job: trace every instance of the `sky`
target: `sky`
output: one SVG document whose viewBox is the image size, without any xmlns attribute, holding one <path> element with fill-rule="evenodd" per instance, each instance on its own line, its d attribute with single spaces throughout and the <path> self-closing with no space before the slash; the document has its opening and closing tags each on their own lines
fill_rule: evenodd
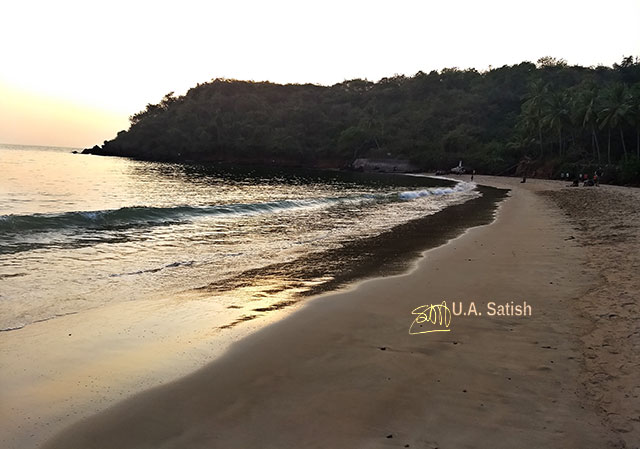
<svg viewBox="0 0 640 449">
<path fill-rule="evenodd" d="M 629 55 L 640 56 L 640 0 L 535 0 L 351 1 L 272 0 L 196 1 L 135 1 L 10 0 L 0 5 L 0 143 L 88 147 L 110 139 L 129 126 L 128 117 L 172 91 L 181 95 L 198 83 L 221 77 L 247 80 L 331 85 L 354 77 L 377 81 L 382 77 L 455 67 L 481 70 L 551 56 L 567 60 L 569 64 L 609 66 Z"/>
</svg>

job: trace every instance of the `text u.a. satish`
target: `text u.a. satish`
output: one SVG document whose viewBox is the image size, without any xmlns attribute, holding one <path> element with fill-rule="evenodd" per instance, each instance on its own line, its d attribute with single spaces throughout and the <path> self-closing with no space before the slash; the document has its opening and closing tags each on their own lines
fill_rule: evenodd
<svg viewBox="0 0 640 449">
<path fill-rule="evenodd" d="M 474 302 L 470 302 L 467 307 L 461 302 L 452 302 L 452 307 L 451 311 L 454 316 L 480 316 L 484 315 L 489 316 L 532 316 L 532 307 L 524 301 L 522 303 L 510 302 L 499 304 L 495 302 L 487 302 L 484 314 L 481 309 L 480 311 Z"/>
</svg>

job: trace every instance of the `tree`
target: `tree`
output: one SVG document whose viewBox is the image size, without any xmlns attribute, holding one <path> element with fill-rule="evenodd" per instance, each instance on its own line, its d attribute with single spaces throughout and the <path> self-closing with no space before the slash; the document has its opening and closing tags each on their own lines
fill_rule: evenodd
<svg viewBox="0 0 640 449">
<path fill-rule="evenodd" d="M 635 128 L 636 134 L 636 157 L 640 162 L 640 83 L 635 83 L 630 90 L 629 105 L 630 106 L 629 113 L 630 121 Z"/>
<path fill-rule="evenodd" d="M 342 132 L 339 137 L 338 142 L 339 147 L 347 154 L 352 153 L 351 161 L 357 159 L 360 151 L 365 148 L 365 147 L 369 141 L 367 131 L 358 126 L 351 126 Z"/>
<path fill-rule="evenodd" d="M 624 138 L 623 124 L 629 120 L 629 113 L 630 109 L 628 92 L 625 85 L 618 83 L 605 90 L 603 101 L 603 106 L 599 113 L 600 125 L 600 129 L 607 128 L 608 132 L 608 163 L 611 164 L 611 130 L 619 129 L 625 162 L 628 160 L 627 150 Z"/>
<path fill-rule="evenodd" d="M 548 96 L 546 103 L 546 111 L 543 119 L 550 130 L 555 130 L 558 134 L 558 155 L 561 156 L 563 151 L 563 130 L 567 128 L 570 124 L 570 116 L 568 106 L 568 98 L 566 93 L 562 92 L 554 92 Z"/>
<path fill-rule="evenodd" d="M 598 93 L 596 89 L 587 89 L 582 92 L 578 98 L 576 108 L 578 111 L 578 117 L 582 119 L 582 127 L 589 129 L 591 137 L 592 152 L 595 148 L 597 152 L 597 159 L 599 164 L 601 161 L 601 154 L 596 129 L 598 125 L 598 119 L 596 102 L 598 97 Z"/>
<path fill-rule="evenodd" d="M 631 56 L 627 56 L 622 59 L 621 63 L 617 63 L 613 64 L 613 69 L 619 76 L 619 81 L 628 84 L 632 84 L 638 81 L 638 79 L 640 76 L 640 59 L 636 57 Z"/>
<path fill-rule="evenodd" d="M 538 59 L 537 62 L 538 67 L 542 68 L 553 67 L 558 67 L 562 68 L 567 66 L 567 61 L 563 59 L 558 59 L 554 57 L 549 56 L 545 56 Z"/>
<path fill-rule="evenodd" d="M 534 128 L 537 130 L 540 149 L 540 157 L 543 157 L 544 153 L 543 138 L 543 132 L 542 134 L 545 111 L 545 106 L 547 102 L 549 87 L 540 80 L 536 80 L 529 85 L 529 92 L 525 101 L 522 106 L 522 110 L 524 117 L 524 121 L 528 127 Z"/>
<path fill-rule="evenodd" d="M 376 83 L 355 79 L 331 86 L 280 84 L 219 79 L 199 84 L 180 97 L 170 93 L 131 117 L 131 126 L 95 152 L 153 160 L 243 161 L 257 163 L 274 160 L 292 164 L 343 167 L 357 157 L 405 157 L 418 163 L 423 170 L 447 167 L 461 155 L 476 168 L 492 173 L 501 173 L 516 165 L 525 156 L 538 155 L 534 163 L 539 175 L 551 175 L 564 164 L 586 165 L 605 158 L 599 141 L 607 129 L 607 158 L 612 164 L 640 154 L 640 129 L 638 113 L 640 66 L 637 59 L 627 57 L 613 67 L 588 68 L 568 65 L 564 60 L 544 56 L 536 65 L 529 62 L 484 71 L 452 69 L 385 78 Z M 636 135 L 635 153 L 630 145 L 634 131 Z"/>
</svg>

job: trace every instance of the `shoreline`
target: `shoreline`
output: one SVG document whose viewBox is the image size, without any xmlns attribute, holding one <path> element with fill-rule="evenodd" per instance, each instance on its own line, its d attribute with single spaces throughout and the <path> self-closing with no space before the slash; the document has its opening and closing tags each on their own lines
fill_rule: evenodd
<svg viewBox="0 0 640 449">
<path fill-rule="evenodd" d="M 300 202 L 287 200 L 269 201 L 269 197 L 262 196 L 254 202 L 225 205 L 212 205 L 201 210 L 197 200 L 191 207 L 143 207 L 141 211 L 134 203 L 120 207 L 112 204 L 83 207 L 79 205 L 54 213 L 42 215 L 31 210 L 22 214 L 0 216 L 0 226 L 9 231 L 9 239 L 2 242 L 6 261 L 19 260 L 30 251 L 90 251 L 101 243 L 120 245 L 136 241 L 136 231 L 149 230 L 153 236 L 163 234 L 157 229 L 171 229 L 175 220 L 191 222 L 207 237 L 209 230 L 206 220 L 220 220 L 223 234 L 225 224 L 236 219 L 250 224 L 243 230 L 276 237 L 263 240 L 272 250 L 258 251 L 255 259 L 249 255 L 255 253 L 252 237 L 248 233 L 244 241 L 247 247 L 237 250 L 233 240 L 227 236 L 212 244 L 221 246 L 207 247 L 203 240 L 192 250 L 165 253 L 155 261 L 118 259 L 114 270 L 98 263 L 99 270 L 94 270 L 92 263 L 75 266 L 82 278 L 98 278 L 76 284 L 76 288 L 54 287 L 56 280 L 31 285 L 30 300 L 18 300 L 25 292 L 23 285 L 38 270 L 37 266 L 10 269 L 0 279 L 7 287 L 6 296 L 13 299 L 0 303 L 0 332 L 19 329 L 31 323 L 99 306 L 132 295 L 137 299 L 166 295 L 170 292 L 178 294 L 188 289 L 203 290 L 209 286 L 232 301 L 233 290 L 239 288 L 238 306 L 247 292 L 254 299 L 268 299 L 276 290 L 299 291 L 314 290 L 335 272 L 345 272 L 344 267 L 366 256 L 353 251 L 335 251 L 336 246 L 350 246 L 353 241 L 363 241 L 370 235 L 394 228 L 396 223 L 423 216 L 426 212 L 406 201 L 412 215 L 387 223 L 380 217 L 373 216 L 377 231 L 371 232 L 356 225 L 357 230 L 348 231 L 349 219 L 344 220 L 334 238 L 331 220 L 342 215 L 367 219 L 372 216 L 365 208 L 349 209 L 350 200 L 374 204 L 390 200 L 395 203 L 395 209 L 403 208 L 403 193 L 453 187 L 456 181 L 393 175 L 350 175 L 346 178 L 325 172 L 308 170 L 300 173 L 318 180 L 331 191 L 331 183 L 352 182 L 361 186 L 346 196 L 306 194 L 302 185 L 296 194 L 306 199 Z M 64 237 L 58 246 L 46 242 L 47 237 L 37 230 L 41 226 L 67 232 L 76 225 L 87 230 L 89 238 Z M 315 216 L 313 229 L 301 232 L 306 235 L 296 240 L 297 224 L 293 222 L 286 225 L 286 216 L 293 217 L 297 213 Z M 200 171 L 192 166 L 193 173 L 180 173 L 180 177 L 194 177 L 227 176 L 234 182 L 246 175 L 241 169 L 219 172 Z M 148 273 L 157 273 L 167 279 L 172 271 L 176 281 L 150 287 Z M 275 176 L 284 176 L 284 186 L 295 172 L 257 172 L 250 175 L 263 180 Z M 11 242 L 33 232 L 43 241 L 32 244 Z M 398 191 L 398 199 L 385 193 L 380 195 L 357 192 L 361 189 Z M 181 267 L 191 267 L 197 270 L 184 274 L 192 280 L 187 283 L 179 282 Z M 173 235 L 189 240 L 188 227 L 180 226 Z M 465 188 L 448 191 L 455 197 L 461 189 L 464 197 L 475 185 L 467 183 Z M 116 242 L 108 229 L 115 225 L 123 240 Z M 217 272 L 202 268 L 211 262 L 216 259 Z M 67 286 L 79 279 L 71 268 Z M 233 248 L 231 253 L 217 257 L 223 247 Z M 280 300 L 292 295 L 285 292 L 276 296 Z M 54 297 L 52 302 L 43 292 L 50 290 Z M 342 263 L 334 258 L 344 256 L 350 258 Z M 120 295 L 107 294 L 113 286 Z M 449 201 L 437 199 L 437 203 L 446 205 Z M 329 221 L 325 221 L 324 209 L 329 213 Z M 318 256 L 319 252 L 331 253 L 326 257 Z M 260 223 L 266 224 L 267 228 L 260 230 Z M 129 283 L 139 285 L 131 288 L 126 287 Z M 226 269 L 227 259 L 232 268 Z M 263 231 L 273 229 L 273 234 Z M 23 225 L 24 231 L 16 232 Z M 258 286 L 258 279 L 265 284 Z"/>
<path fill-rule="evenodd" d="M 280 293 L 273 293 L 266 308 L 262 302 L 248 301 L 243 308 L 234 307 L 232 317 L 227 309 L 228 304 L 207 300 L 218 293 L 204 289 L 145 300 L 109 304 L 33 323 L 11 331 L 1 332 L 0 360 L 10 361 L 0 373 L 0 383 L 5 387 L 0 394 L 0 417 L 4 424 L 0 432 L 0 445 L 11 449 L 36 446 L 79 419 L 102 411 L 133 395 L 188 375 L 215 360 L 237 341 L 294 313 L 308 301 L 327 292 L 350 290 L 364 279 L 392 276 L 410 271 L 425 249 L 440 245 L 469 228 L 491 221 L 505 194 L 498 189 L 482 189 L 486 195 L 447 208 L 435 214 L 395 227 L 379 236 L 348 244 L 346 248 L 333 251 L 336 260 L 355 260 L 347 266 L 334 267 L 335 278 L 329 285 L 313 288 L 313 295 L 304 294 L 292 301 L 283 300 Z M 311 271 L 321 262 L 312 256 L 305 266 Z M 244 318 L 257 315 L 260 319 L 253 321 Z M 453 224 L 452 229 L 444 229 L 445 224 Z M 268 273 L 260 273 L 268 281 Z"/>
<path fill-rule="evenodd" d="M 236 286 L 270 284 L 270 280 L 280 278 L 282 273 L 295 273 L 292 291 L 301 284 L 311 284 L 289 298 L 274 303 L 270 308 L 293 304 L 306 298 L 336 291 L 367 279 L 403 274 L 413 262 L 419 259 L 425 251 L 442 245 L 473 227 L 489 224 L 494 220 L 497 209 L 508 194 L 508 189 L 500 189 L 483 186 L 476 186 L 481 196 L 450 205 L 435 213 L 397 225 L 390 229 L 372 237 L 364 237 L 350 241 L 346 241 L 338 248 L 332 248 L 302 256 L 292 261 L 268 265 L 264 267 L 247 270 L 236 276 L 198 288 L 200 292 L 221 293 Z M 318 279 L 326 279 L 319 283 Z"/>
<path fill-rule="evenodd" d="M 501 204 L 497 218 L 491 225 L 471 228 L 444 245 L 428 250 L 407 274 L 363 281 L 347 290 L 314 298 L 293 314 L 241 340 L 210 365 L 172 383 L 141 393 L 99 414 L 74 424 L 43 447 L 179 447 L 353 447 L 430 446 L 476 447 L 479 440 L 493 447 L 611 447 L 616 437 L 589 403 L 578 379 L 582 370 L 580 337 L 591 324 L 576 312 L 576 302 L 597 283 L 575 263 L 586 259 L 586 249 L 570 238 L 573 231 L 563 214 L 535 192 L 549 183 L 532 181 L 526 186 L 513 185 L 512 195 Z M 515 298 L 523 299 L 534 308 L 531 317 L 456 317 L 452 331 L 410 336 L 411 310 L 425 303 L 444 300 L 507 303 Z M 510 183 L 486 179 L 494 185 Z"/>
<path fill-rule="evenodd" d="M 22 380 L 22 390 L 5 389 L 2 400 L 14 393 L 29 396 L 29 383 L 46 381 L 50 391 L 39 422 L 8 407 L 0 407 L 5 433 L 0 439 L 7 448 L 43 447 L 156 447 L 161 443 L 149 435 L 165 435 L 168 447 L 286 447 L 305 444 L 310 447 L 397 446 L 402 436 L 410 447 L 451 443 L 455 447 L 476 447 L 478 437 L 497 447 L 621 447 L 619 441 L 634 441 L 634 426 L 615 417 L 616 373 L 596 383 L 596 395 L 588 380 L 593 367 L 584 368 L 585 347 L 594 321 L 576 300 L 588 296 L 600 281 L 581 265 L 590 255 L 561 209 L 537 193 L 546 190 L 559 194 L 563 183 L 533 180 L 522 186 L 518 179 L 478 177 L 476 182 L 513 190 L 498 206 L 497 218 L 488 226 L 466 228 L 462 234 L 408 262 L 406 273 L 360 281 L 336 292 L 321 294 L 289 309 L 270 313 L 259 327 L 250 322 L 228 331 L 226 341 L 215 345 L 210 338 L 217 310 L 182 298 L 166 298 L 160 304 L 149 302 L 132 309 L 118 305 L 86 315 L 65 317 L 94 344 L 81 345 L 62 327 L 34 328 L 27 337 L 53 343 L 53 351 L 29 357 L 30 370 Z M 488 301 L 507 304 L 515 290 L 533 307 L 533 317 L 455 317 L 452 331 L 408 336 L 412 309 L 423 304 L 415 298 L 435 297 L 476 303 L 485 312 Z M 47 357 L 63 357 L 67 365 L 64 374 L 36 370 Z M 522 271 L 525 281 L 518 289 L 507 272 Z M 535 249 L 528 256 L 508 247 L 508 242 Z M 23 425 L 22 438 L 9 439 L 8 428 Z M 104 446 L 81 442 L 90 435 L 98 435 Z M 151 312 L 152 318 L 131 318 L 133 310 Z M 540 276 L 553 276 L 553 284 L 537 286 Z M 182 358 L 178 367 L 167 353 L 167 347 Z M 594 357 L 601 371 L 611 359 Z M 137 351 L 125 344 L 130 337 L 138 339 Z M 86 376 L 91 370 L 103 373 L 103 380 Z M 539 427 L 526 422 L 529 415 L 538 416 Z M 68 408 L 69 395 L 82 399 Z M 542 317 L 537 314 L 541 306 L 529 297 L 545 303 Z M 481 427 L 470 423 L 477 419 L 487 421 Z M 157 409 L 157 403 L 167 403 L 167 411 Z M 609 402 L 603 415 L 602 396 Z M 123 417 L 137 424 L 129 429 Z M 53 416 L 65 407 L 66 416 Z M 175 314 L 187 306 L 188 314 Z M 581 425 L 590 429 L 580 436 Z M 491 377 L 503 375 L 502 383 Z"/>
</svg>

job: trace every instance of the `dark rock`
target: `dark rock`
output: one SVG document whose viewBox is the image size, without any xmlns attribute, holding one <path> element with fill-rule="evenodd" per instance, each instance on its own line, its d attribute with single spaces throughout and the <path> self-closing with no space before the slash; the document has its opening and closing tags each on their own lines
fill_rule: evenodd
<svg viewBox="0 0 640 449">
<path fill-rule="evenodd" d="M 93 146 L 95 147 L 85 149 L 80 153 L 83 154 L 92 154 L 97 155 L 102 154 L 102 149 L 97 145 Z"/>
</svg>

